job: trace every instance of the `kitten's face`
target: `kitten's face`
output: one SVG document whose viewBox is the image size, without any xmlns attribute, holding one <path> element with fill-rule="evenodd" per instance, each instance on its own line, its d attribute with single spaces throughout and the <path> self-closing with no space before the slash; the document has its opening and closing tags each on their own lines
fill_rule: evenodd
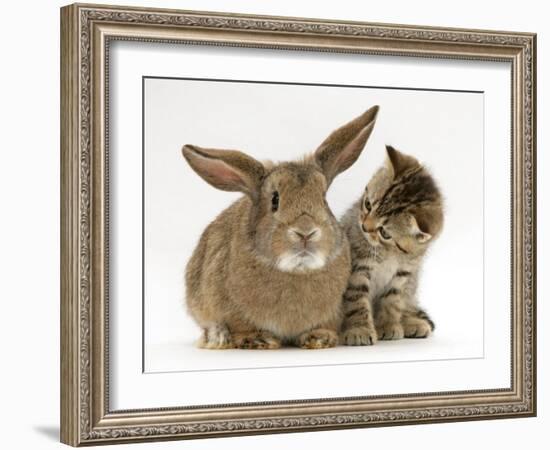
<svg viewBox="0 0 550 450">
<path fill-rule="evenodd" d="M 360 226 L 365 237 L 370 244 L 375 247 L 383 247 L 388 250 L 403 254 L 417 254 L 423 251 L 434 235 L 439 232 L 442 222 L 442 215 L 440 194 L 430 176 L 415 159 L 399 153 L 392 149 L 395 153 L 390 156 L 390 166 L 382 168 L 373 176 L 366 189 L 361 201 Z"/>
</svg>

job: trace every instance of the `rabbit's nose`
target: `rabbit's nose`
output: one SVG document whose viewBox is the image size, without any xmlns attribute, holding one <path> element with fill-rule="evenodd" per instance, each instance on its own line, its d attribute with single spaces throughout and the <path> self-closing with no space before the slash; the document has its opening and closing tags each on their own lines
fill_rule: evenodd
<svg viewBox="0 0 550 450">
<path fill-rule="evenodd" d="M 313 229 L 313 230 L 307 233 L 304 233 L 300 231 L 294 230 L 292 230 L 295 234 L 299 236 L 302 240 L 306 241 L 308 240 L 318 233 L 319 230 L 317 229 Z"/>
<path fill-rule="evenodd" d="M 306 246 L 308 242 L 318 240 L 316 239 L 320 237 L 320 231 L 318 228 L 314 228 L 306 231 L 297 229 L 291 229 L 292 234 L 296 237 L 298 237 L 303 244 L 305 246 Z"/>
</svg>

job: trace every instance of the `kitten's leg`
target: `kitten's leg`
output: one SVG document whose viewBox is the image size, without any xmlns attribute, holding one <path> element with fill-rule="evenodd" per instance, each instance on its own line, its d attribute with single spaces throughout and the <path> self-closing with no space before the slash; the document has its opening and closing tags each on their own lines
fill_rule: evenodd
<svg viewBox="0 0 550 450">
<path fill-rule="evenodd" d="M 378 306 L 375 321 L 377 331 L 379 339 L 390 340 L 402 339 L 404 336 L 404 330 L 401 323 L 402 315 L 405 305 L 405 299 L 401 290 L 391 286 L 378 300 Z"/>
<path fill-rule="evenodd" d="M 343 298 L 343 306 L 344 320 L 340 335 L 340 342 L 345 345 L 355 346 L 366 345 L 372 345 L 377 342 L 377 335 L 373 318 L 371 302 L 369 296 L 370 270 L 367 265 L 357 265 L 354 269 L 349 281 L 346 291 Z"/>
<path fill-rule="evenodd" d="M 411 311 L 408 311 L 403 315 L 402 322 L 404 330 L 404 334 L 406 338 L 424 338 L 431 334 L 435 328 L 435 324 L 434 323 L 426 312 L 420 308 L 416 308 Z"/>
</svg>

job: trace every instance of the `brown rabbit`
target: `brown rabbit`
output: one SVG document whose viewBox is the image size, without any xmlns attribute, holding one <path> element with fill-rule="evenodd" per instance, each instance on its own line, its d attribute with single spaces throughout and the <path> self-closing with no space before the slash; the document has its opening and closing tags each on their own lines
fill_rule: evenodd
<svg viewBox="0 0 550 450">
<path fill-rule="evenodd" d="M 332 347 L 338 343 L 338 333 L 342 320 L 342 298 L 351 271 L 349 242 L 327 204 L 325 194 L 332 180 L 356 161 L 372 131 L 379 106 L 374 106 L 360 116 L 332 133 L 313 154 L 299 161 L 266 165 L 239 151 L 201 148 L 186 144 L 182 149 L 183 155 L 192 168 L 206 181 L 218 189 L 244 192 L 244 196 L 222 212 L 204 231 L 186 269 L 186 298 L 189 312 L 203 329 L 203 335 L 199 345 L 204 348 L 220 349 L 231 348 L 275 349 L 286 343 L 312 349 Z"/>
</svg>

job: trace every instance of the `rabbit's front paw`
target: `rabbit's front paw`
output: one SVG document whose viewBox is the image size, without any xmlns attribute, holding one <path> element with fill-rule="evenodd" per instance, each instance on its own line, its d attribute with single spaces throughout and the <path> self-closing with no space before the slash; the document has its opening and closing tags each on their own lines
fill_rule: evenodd
<svg viewBox="0 0 550 450">
<path fill-rule="evenodd" d="M 376 330 L 371 326 L 359 326 L 350 328 L 342 332 L 340 338 L 342 345 L 353 346 L 363 346 L 372 345 L 376 343 L 378 339 Z"/>
<path fill-rule="evenodd" d="M 254 331 L 247 333 L 240 333 L 234 336 L 234 341 L 237 348 L 244 349 L 277 349 L 281 347 L 281 341 L 269 332 L 263 331 Z"/>
<path fill-rule="evenodd" d="M 332 330 L 326 329 L 316 329 L 305 333 L 299 336 L 297 342 L 300 347 L 306 349 L 320 349 L 333 347 L 337 345 L 338 341 L 338 336 L 336 332 Z"/>
<path fill-rule="evenodd" d="M 198 345 L 200 348 L 211 349 L 229 349 L 235 347 L 229 330 L 226 325 L 222 324 L 217 324 L 203 330 L 203 334 L 201 339 Z"/>
</svg>

